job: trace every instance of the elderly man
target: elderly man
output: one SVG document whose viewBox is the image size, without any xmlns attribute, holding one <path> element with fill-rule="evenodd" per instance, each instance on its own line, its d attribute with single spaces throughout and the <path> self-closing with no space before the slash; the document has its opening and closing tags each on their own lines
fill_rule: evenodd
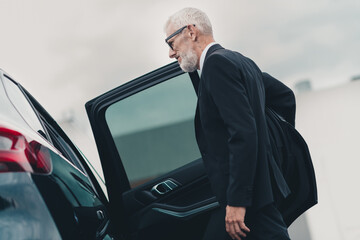
<svg viewBox="0 0 360 240">
<path fill-rule="evenodd" d="M 221 207 L 212 214 L 205 233 L 204 239 L 252 239 L 289 239 L 286 226 L 281 215 L 274 205 L 274 198 L 272 182 L 273 175 L 269 162 L 271 154 L 265 116 L 265 91 L 262 72 L 253 61 L 237 52 L 225 49 L 214 41 L 211 23 L 205 13 L 197 9 L 191 8 L 186 8 L 171 16 L 165 25 L 166 41 L 170 48 L 169 53 L 169 58 L 175 58 L 184 72 L 201 71 L 201 77 L 198 89 L 198 103 L 195 120 L 196 137 L 199 146 L 212 188 L 219 202 Z M 285 183 L 281 183 L 278 187 L 285 197 L 289 193 Z"/>
</svg>

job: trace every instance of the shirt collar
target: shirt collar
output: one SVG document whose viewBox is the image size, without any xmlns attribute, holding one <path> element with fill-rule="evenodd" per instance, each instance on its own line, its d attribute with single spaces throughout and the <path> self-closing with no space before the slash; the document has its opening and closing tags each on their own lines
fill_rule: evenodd
<svg viewBox="0 0 360 240">
<path fill-rule="evenodd" d="M 211 43 L 206 46 L 206 47 L 203 51 L 200 58 L 200 67 L 199 69 L 201 73 L 203 66 L 204 62 L 207 52 L 211 46 L 215 45 L 217 43 L 215 42 L 211 42 Z"/>
</svg>

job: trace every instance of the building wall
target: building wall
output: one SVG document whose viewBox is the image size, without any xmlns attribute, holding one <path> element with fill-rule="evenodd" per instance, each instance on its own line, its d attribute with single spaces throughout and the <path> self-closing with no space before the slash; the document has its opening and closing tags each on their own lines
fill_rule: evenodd
<svg viewBox="0 0 360 240">
<path fill-rule="evenodd" d="M 360 211 L 360 193 L 359 189 L 360 177 L 360 81 L 354 81 L 344 85 L 329 89 L 304 93 L 297 95 L 297 109 L 296 126 L 307 142 L 311 153 L 315 169 L 317 180 L 319 200 L 319 204 L 306 212 L 306 217 L 309 227 L 312 239 L 316 240 L 331 239 L 338 239 L 351 240 L 360 239 L 360 222 L 358 218 Z"/>
</svg>

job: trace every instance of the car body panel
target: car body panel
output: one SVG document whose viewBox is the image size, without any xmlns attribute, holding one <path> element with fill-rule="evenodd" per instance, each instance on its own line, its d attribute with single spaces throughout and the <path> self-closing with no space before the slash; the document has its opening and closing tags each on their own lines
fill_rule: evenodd
<svg viewBox="0 0 360 240">
<path fill-rule="evenodd" d="M 43 174 L 32 172 L 0 172 L 0 196 L 4 207 L 0 211 L 0 233 L 1 239 L 108 239 L 112 237 L 110 223 L 106 208 L 107 200 L 99 185 L 82 155 L 58 125 L 39 103 L 19 84 L 2 71 L 0 71 L 0 99 L 1 103 L 0 114 L 0 126 L 19 132 L 23 136 L 29 141 L 35 141 L 49 150 L 47 156 L 50 160 L 52 165 L 50 172 Z"/>
<path fill-rule="evenodd" d="M 47 206 L 41 196 L 40 193 L 32 181 L 31 174 L 19 172 L 21 173 L 1 173 L 0 178 L 0 239 L 61 239 L 60 234 L 48 210 Z"/>
</svg>

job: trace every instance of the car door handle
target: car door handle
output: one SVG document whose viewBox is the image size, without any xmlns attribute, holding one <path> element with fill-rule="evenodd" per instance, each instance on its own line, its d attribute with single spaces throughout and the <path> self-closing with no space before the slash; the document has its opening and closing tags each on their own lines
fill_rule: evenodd
<svg viewBox="0 0 360 240">
<path fill-rule="evenodd" d="M 179 186 L 173 181 L 169 179 L 168 179 L 164 181 L 160 183 L 159 183 L 152 187 L 151 192 L 156 194 L 163 195 L 173 190 Z"/>
</svg>

